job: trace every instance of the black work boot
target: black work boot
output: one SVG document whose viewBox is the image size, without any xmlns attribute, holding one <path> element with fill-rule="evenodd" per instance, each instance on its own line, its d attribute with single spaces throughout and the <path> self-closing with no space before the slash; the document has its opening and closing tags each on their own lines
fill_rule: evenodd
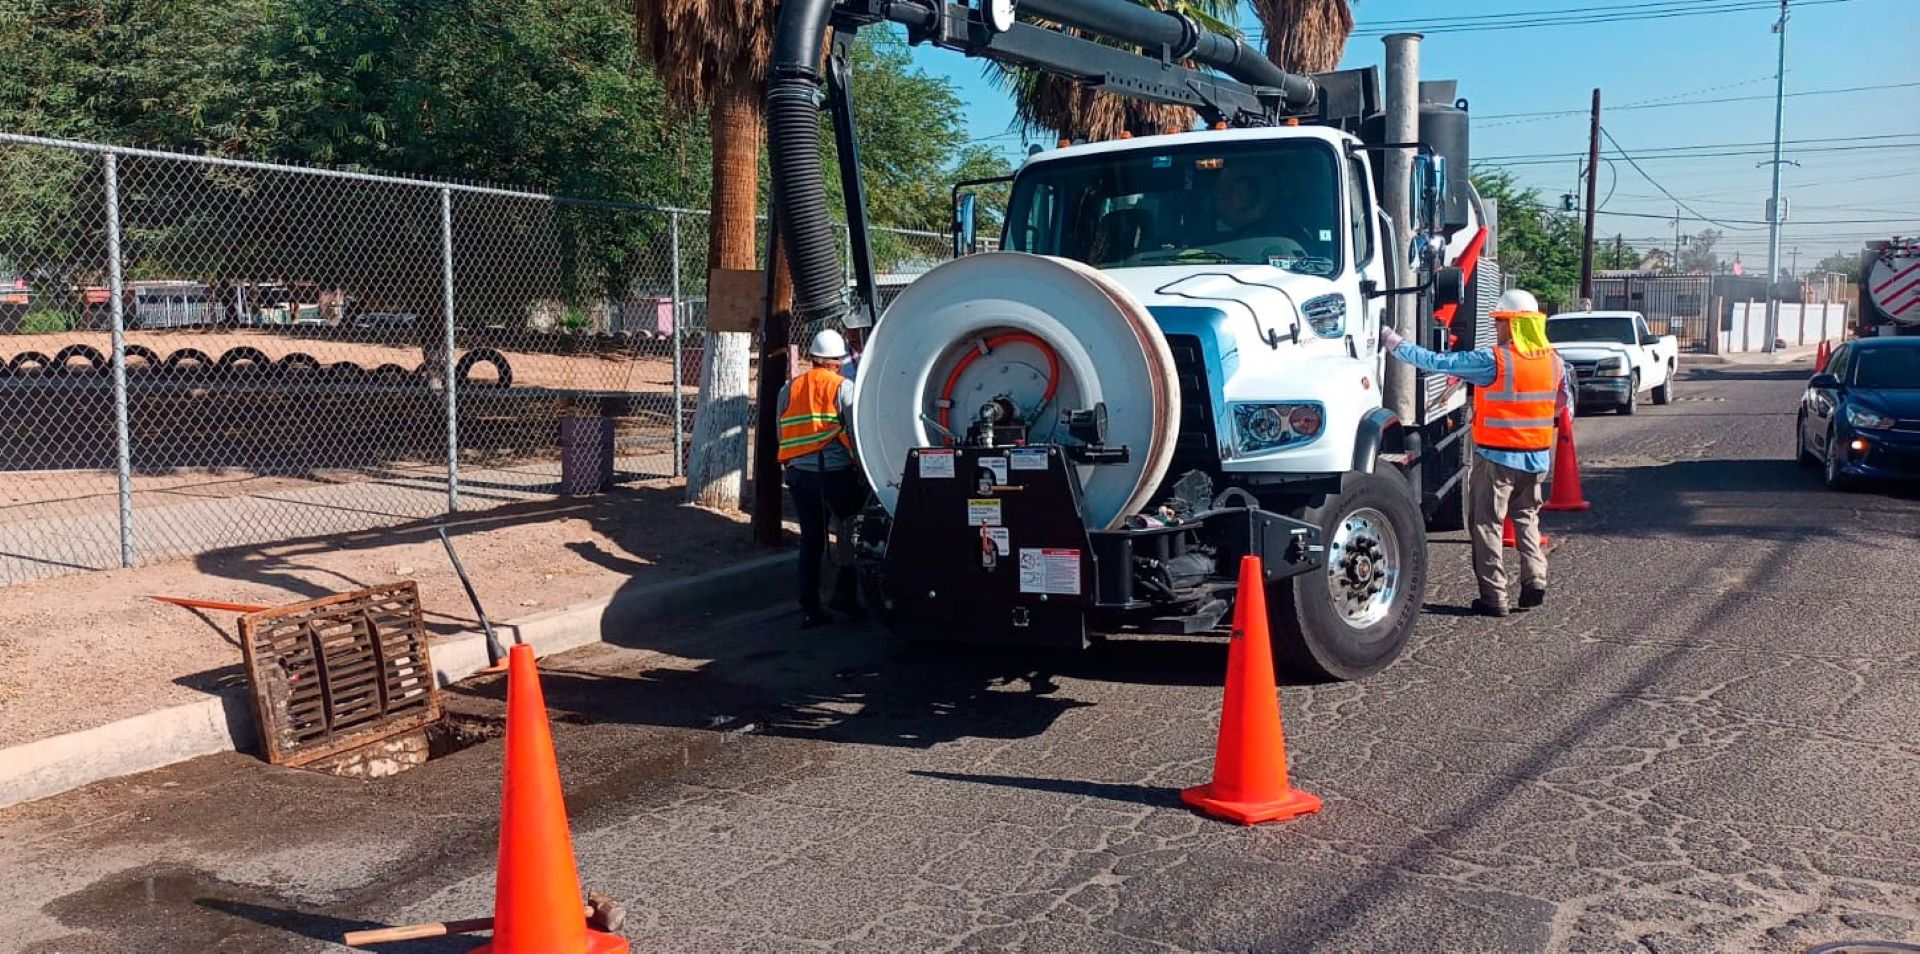
<svg viewBox="0 0 1920 954">
<path fill-rule="evenodd" d="M 834 595 L 828 600 L 827 607 L 852 619 L 859 620 L 866 618 L 867 612 L 860 598 L 857 578 L 854 569 L 841 569 L 836 578 Z"/>
<path fill-rule="evenodd" d="M 1525 585 L 1522 589 L 1517 605 L 1520 610 L 1528 610 L 1543 606 L 1547 591 L 1545 585 Z"/>
<path fill-rule="evenodd" d="M 1498 618 L 1503 618 L 1509 615 L 1507 607 L 1501 604 L 1491 603 L 1479 598 L 1475 598 L 1470 605 L 1470 608 L 1479 615 Z"/>
</svg>

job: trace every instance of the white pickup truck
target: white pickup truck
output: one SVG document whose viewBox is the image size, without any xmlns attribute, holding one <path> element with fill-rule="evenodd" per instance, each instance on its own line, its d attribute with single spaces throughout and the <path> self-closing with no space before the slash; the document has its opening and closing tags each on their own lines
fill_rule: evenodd
<svg viewBox="0 0 1920 954">
<path fill-rule="evenodd" d="M 1583 406 L 1607 406 L 1621 414 L 1634 414 L 1640 393 L 1650 389 L 1654 404 L 1669 404 L 1677 368 L 1678 343 L 1673 335 L 1653 336 L 1642 313 L 1627 311 L 1568 312 L 1550 317 L 1547 324 L 1548 339 L 1576 378 L 1578 402 Z"/>
</svg>

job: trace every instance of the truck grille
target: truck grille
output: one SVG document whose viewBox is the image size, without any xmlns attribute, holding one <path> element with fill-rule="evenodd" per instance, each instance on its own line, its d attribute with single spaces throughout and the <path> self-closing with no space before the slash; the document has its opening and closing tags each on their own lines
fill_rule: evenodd
<svg viewBox="0 0 1920 954">
<path fill-rule="evenodd" d="M 1180 402 L 1180 422 L 1169 479 L 1193 469 L 1215 470 L 1221 458 L 1215 435 L 1215 426 L 1203 352 L 1199 338 L 1193 335 L 1171 334 L 1166 336 L 1175 366 Z"/>
</svg>

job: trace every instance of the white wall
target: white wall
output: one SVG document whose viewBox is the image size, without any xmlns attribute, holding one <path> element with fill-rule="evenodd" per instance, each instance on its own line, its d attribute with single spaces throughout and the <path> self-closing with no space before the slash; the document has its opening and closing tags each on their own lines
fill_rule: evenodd
<svg viewBox="0 0 1920 954">
<path fill-rule="evenodd" d="M 1844 334 L 1847 316 L 1846 303 L 1804 304 L 1782 302 L 1779 307 L 1777 337 L 1785 341 L 1787 346 L 1815 345 L 1823 339 L 1837 342 Z M 1721 347 L 1722 352 L 1765 351 L 1766 303 L 1761 301 L 1733 303 L 1730 328 L 1722 334 Z"/>
</svg>

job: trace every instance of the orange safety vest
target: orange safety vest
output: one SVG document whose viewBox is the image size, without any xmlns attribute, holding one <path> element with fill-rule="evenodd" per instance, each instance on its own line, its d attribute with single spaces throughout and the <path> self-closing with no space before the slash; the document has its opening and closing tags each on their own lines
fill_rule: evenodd
<svg viewBox="0 0 1920 954">
<path fill-rule="evenodd" d="M 1475 390 L 1473 437 L 1478 446 L 1505 450 L 1526 451 L 1548 450 L 1553 446 L 1557 401 L 1562 385 L 1558 360 L 1550 349 L 1529 357 L 1508 346 L 1498 346 L 1492 349 L 1496 364 L 1496 378 L 1489 386 Z"/>
<path fill-rule="evenodd" d="M 821 450 L 836 440 L 851 452 L 852 445 L 840 418 L 838 394 L 845 379 L 835 370 L 814 367 L 789 385 L 789 399 L 779 418 L 779 462 L 784 463 Z"/>
</svg>

